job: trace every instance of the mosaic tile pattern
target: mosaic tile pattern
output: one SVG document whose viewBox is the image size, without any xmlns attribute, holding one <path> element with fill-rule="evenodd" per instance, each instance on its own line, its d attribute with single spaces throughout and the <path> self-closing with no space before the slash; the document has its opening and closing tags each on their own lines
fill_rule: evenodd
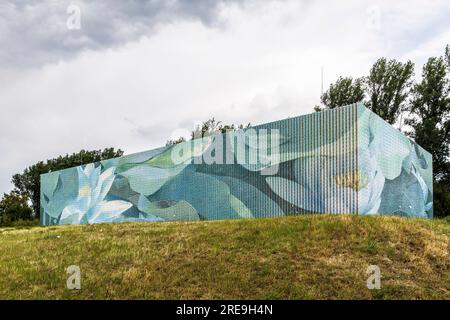
<svg viewBox="0 0 450 320">
<path fill-rule="evenodd" d="M 432 160 L 431 155 L 359 103 L 348 106 L 269 123 L 238 131 L 203 138 L 153 150 L 41 175 L 41 223 L 45 225 L 138 221 L 207 220 L 266 217 L 311 213 L 389 214 L 420 217 L 432 217 Z"/>
</svg>

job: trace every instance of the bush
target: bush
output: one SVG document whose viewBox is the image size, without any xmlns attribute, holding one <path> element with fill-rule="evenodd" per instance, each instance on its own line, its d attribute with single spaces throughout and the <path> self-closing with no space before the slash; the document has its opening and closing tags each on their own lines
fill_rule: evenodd
<svg viewBox="0 0 450 320">
<path fill-rule="evenodd" d="M 0 225 L 2 227 L 9 227 L 21 229 L 22 228 L 29 228 L 33 227 L 38 226 L 40 225 L 40 221 L 37 219 L 28 220 L 18 219 L 20 220 L 10 221 L 5 221 L 3 224 L 3 221 Z"/>
<path fill-rule="evenodd" d="M 0 202 L 0 225 L 10 225 L 15 222 L 29 220 L 34 220 L 33 212 L 28 203 L 29 200 L 27 196 L 19 193 L 16 191 L 12 191 L 11 193 L 5 194 Z"/>
<path fill-rule="evenodd" d="M 433 211 L 434 217 L 448 217 L 450 212 L 450 186 L 443 182 L 436 182 L 433 187 Z"/>
</svg>

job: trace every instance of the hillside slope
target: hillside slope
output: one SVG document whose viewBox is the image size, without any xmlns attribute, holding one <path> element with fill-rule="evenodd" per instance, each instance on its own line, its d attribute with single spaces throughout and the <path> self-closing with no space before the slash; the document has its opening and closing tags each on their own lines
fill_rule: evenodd
<svg viewBox="0 0 450 320">
<path fill-rule="evenodd" d="M 443 221 L 410 219 L 394 217 L 378 217 L 309 215 L 303 216 L 267 219 L 182 223 L 132 223 L 101 225 L 38 227 L 27 229 L 0 229 L 0 298 L 53 299 L 119 298 L 172 299 L 229 299 L 315 299 L 332 298 L 380 299 L 427 298 L 450 299 L 450 261 L 449 254 L 450 224 Z M 366 286 L 368 265 L 379 265 L 382 276 L 380 290 L 369 290 Z M 81 290 L 68 290 L 66 268 L 71 265 L 78 265 L 81 269 Z"/>
</svg>

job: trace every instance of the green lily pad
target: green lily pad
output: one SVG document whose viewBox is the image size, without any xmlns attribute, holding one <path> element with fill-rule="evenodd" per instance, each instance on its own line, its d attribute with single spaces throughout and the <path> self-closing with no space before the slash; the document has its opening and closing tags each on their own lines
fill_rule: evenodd
<svg viewBox="0 0 450 320">
<path fill-rule="evenodd" d="M 151 202 L 145 197 L 141 195 L 139 200 L 138 209 L 143 212 L 161 218 L 166 221 L 196 221 L 201 220 L 196 210 L 186 201 L 182 200 L 171 206 L 170 207 L 162 208 L 155 203 Z"/>
</svg>

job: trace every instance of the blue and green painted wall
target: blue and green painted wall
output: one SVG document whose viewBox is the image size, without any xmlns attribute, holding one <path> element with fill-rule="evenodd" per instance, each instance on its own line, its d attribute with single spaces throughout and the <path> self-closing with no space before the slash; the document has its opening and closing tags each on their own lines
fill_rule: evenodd
<svg viewBox="0 0 450 320">
<path fill-rule="evenodd" d="M 432 190 L 432 158 L 429 153 L 365 107 L 362 103 L 268 123 L 237 131 L 205 137 L 153 150 L 41 175 L 41 223 L 45 225 L 138 221 L 206 220 L 268 217 L 309 213 L 343 213 L 369 215 L 397 215 L 431 218 L 433 213 Z"/>
</svg>

